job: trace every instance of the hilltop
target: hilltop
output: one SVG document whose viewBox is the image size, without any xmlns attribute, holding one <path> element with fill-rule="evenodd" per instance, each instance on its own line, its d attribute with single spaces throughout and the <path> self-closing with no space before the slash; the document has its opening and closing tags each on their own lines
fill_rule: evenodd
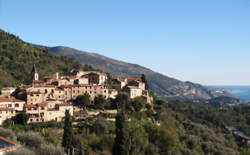
<svg viewBox="0 0 250 155">
<path fill-rule="evenodd" d="M 122 76 L 126 77 L 131 76 L 140 76 L 141 74 L 145 74 L 149 82 L 149 87 L 155 92 L 157 96 L 169 99 L 183 98 L 194 99 L 209 99 L 214 98 L 220 96 L 232 96 L 225 91 L 218 91 L 207 88 L 201 85 L 190 82 L 184 82 L 167 76 L 156 72 L 142 66 L 135 64 L 127 63 L 122 61 L 116 60 L 103 56 L 99 54 L 82 51 L 67 47 L 62 46 L 52 47 L 36 46 L 43 49 L 47 49 L 56 55 L 64 56 L 72 58 L 82 64 L 89 64 L 93 66 L 93 67 L 112 74 L 118 76 Z"/>
<path fill-rule="evenodd" d="M 33 64 L 37 64 L 36 65 L 42 78 L 45 74 L 50 74 L 59 71 L 60 73 L 67 74 L 73 68 L 81 68 L 81 64 L 69 58 L 62 56 L 57 56 L 49 52 L 48 50 L 35 47 L 28 43 L 23 41 L 18 37 L 12 34 L 6 32 L 0 29 L 0 83 L 0 87 L 11 86 L 17 86 L 21 84 L 26 84 L 30 82 L 30 75 Z"/>
</svg>

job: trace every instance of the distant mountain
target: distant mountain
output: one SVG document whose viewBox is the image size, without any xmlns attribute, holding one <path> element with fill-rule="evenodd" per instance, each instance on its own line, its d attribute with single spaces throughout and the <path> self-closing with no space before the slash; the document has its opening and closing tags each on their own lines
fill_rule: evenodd
<svg viewBox="0 0 250 155">
<path fill-rule="evenodd" d="M 216 92 L 216 90 L 211 90 L 206 88 L 201 85 L 190 82 L 183 82 L 156 72 L 142 66 L 112 59 L 95 53 L 91 53 L 74 49 L 72 48 L 62 46 L 52 47 L 38 46 L 41 48 L 45 48 L 57 55 L 70 57 L 76 60 L 82 64 L 87 64 L 91 65 L 95 68 L 100 69 L 105 72 L 107 72 L 117 76 L 121 76 L 125 77 L 132 76 L 141 76 L 141 74 L 145 74 L 148 80 L 150 89 L 152 89 L 156 94 L 158 96 L 168 99 L 184 98 L 193 99 L 199 98 L 200 99 L 209 99 L 217 97 L 222 95 L 227 96 L 232 96 L 226 92 Z"/>
</svg>

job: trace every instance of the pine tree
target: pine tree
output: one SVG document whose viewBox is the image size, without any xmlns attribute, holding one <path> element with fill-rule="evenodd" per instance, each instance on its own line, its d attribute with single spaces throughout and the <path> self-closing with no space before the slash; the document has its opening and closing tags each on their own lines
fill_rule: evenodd
<svg viewBox="0 0 250 155">
<path fill-rule="evenodd" d="M 65 149 L 66 152 L 69 152 L 69 149 L 71 152 L 73 145 L 73 135 L 72 122 L 71 117 L 68 110 L 66 110 L 65 114 L 64 129 L 63 138 L 62 145 Z"/>
<path fill-rule="evenodd" d="M 115 142 L 113 148 L 113 155 L 129 155 L 129 151 L 131 146 L 130 143 L 130 138 L 128 128 L 127 117 L 123 109 L 117 114 L 116 119 L 116 135 Z"/>
</svg>

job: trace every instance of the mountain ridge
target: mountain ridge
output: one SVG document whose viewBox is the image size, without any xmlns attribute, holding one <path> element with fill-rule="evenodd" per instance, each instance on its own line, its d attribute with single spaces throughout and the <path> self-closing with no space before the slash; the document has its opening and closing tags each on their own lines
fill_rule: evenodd
<svg viewBox="0 0 250 155">
<path fill-rule="evenodd" d="M 57 55 L 69 57 L 79 62 L 83 65 L 86 64 L 91 65 L 95 68 L 112 74 L 116 76 L 128 77 L 129 76 L 141 76 L 141 74 L 145 74 L 149 82 L 149 87 L 155 92 L 158 97 L 162 97 L 166 99 L 177 99 L 181 98 L 186 99 L 186 98 L 191 99 L 211 99 L 220 96 L 228 96 L 233 97 L 229 92 L 223 91 L 217 92 L 216 90 L 212 90 L 203 86 L 199 84 L 193 83 L 188 81 L 184 82 L 176 79 L 154 71 L 150 69 L 137 64 L 129 63 L 120 60 L 116 60 L 112 58 L 107 57 L 97 53 L 92 53 L 75 49 L 70 47 L 62 46 L 49 47 L 38 45 L 34 46 L 40 46 L 40 48 L 45 48 L 54 54 Z"/>
</svg>

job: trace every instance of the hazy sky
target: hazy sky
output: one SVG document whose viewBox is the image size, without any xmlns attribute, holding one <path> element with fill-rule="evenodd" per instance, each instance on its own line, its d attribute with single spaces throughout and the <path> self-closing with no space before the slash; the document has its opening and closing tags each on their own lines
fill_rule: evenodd
<svg viewBox="0 0 250 155">
<path fill-rule="evenodd" d="M 17 35 L 24 40 L 32 43 L 50 46 L 54 46 L 63 45 L 90 52 L 98 53 L 113 58 L 142 65 L 169 76 L 185 81 L 190 81 L 208 85 L 250 85 L 250 0 L 70 0 L 0 0 L 0 28 Z"/>
</svg>

